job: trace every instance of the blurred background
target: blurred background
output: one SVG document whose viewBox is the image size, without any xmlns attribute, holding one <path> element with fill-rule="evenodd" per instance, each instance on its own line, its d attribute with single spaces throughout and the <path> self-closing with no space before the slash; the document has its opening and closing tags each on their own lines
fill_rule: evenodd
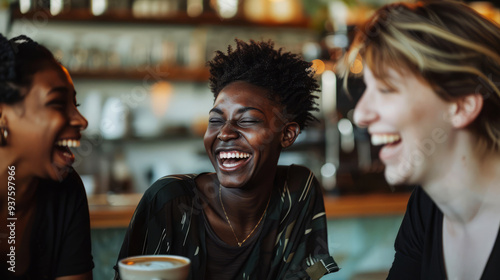
<svg viewBox="0 0 500 280">
<path fill-rule="evenodd" d="M 202 140 L 214 98 L 208 87 L 208 71 L 204 64 L 213 57 L 216 50 L 226 51 L 228 45 L 234 45 L 234 39 L 273 40 L 277 46 L 300 55 L 312 63 L 321 86 L 318 102 L 321 109 L 315 116 L 321 121 L 302 132 L 294 146 L 282 153 L 280 164 L 300 164 L 309 167 L 321 181 L 324 188 L 329 231 L 330 251 L 342 268 L 333 279 L 385 279 L 393 257 L 393 243 L 412 187 L 405 186 L 389 187 L 383 177 L 383 166 L 377 159 L 378 150 L 371 145 L 366 131 L 355 127 L 352 121 L 353 109 L 364 88 L 361 79 L 350 79 L 350 96 L 345 93 L 336 72 L 336 63 L 351 43 L 353 31 L 379 6 L 396 1 L 384 0 L 26 0 L 12 1 L 0 0 L 0 32 L 9 38 L 23 33 L 49 48 L 70 72 L 76 88 L 81 112 L 90 122 L 79 147 L 74 150 L 77 160 L 74 165 L 84 181 L 88 196 L 91 216 L 94 262 L 94 279 L 112 279 L 114 264 L 129 220 L 142 193 L 158 178 L 170 174 L 210 172 L 213 168 L 205 153 Z M 468 1 L 471 6 L 492 20 L 500 22 L 500 12 L 496 2 Z M 363 67 L 360 60 L 350 71 L 360 73 Z"/>
</svg>

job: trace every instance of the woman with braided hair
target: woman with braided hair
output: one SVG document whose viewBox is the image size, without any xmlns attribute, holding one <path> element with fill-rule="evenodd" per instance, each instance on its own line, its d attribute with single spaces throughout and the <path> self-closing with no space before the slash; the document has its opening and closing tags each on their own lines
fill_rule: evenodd
<svg viewBox="0 0 500 280">
<path fill-rule="evenodd" d="M 87 122 L 77 109 L 76 94 L 72 81 L 66 69 L 57 62 L 50 51 L 25 36 L 19 36 L 8 40 L 0 34 L 0 186 L 0 279 L 44 279 L 87 280 L 92 279 L 93 264 L 90 249 L 90 232 L 88 206 L 84 188 L 79 176 L 71 167 L 75 157 L 68 147 L 77 147 L 81 136 L 80 131 L 86 128 Z"/>
<path fill-rule="evenodd" d="M 210 86 L 215 98 L 213 106 L 209 113 L 209 123 L 204 138 L 205 149 L 216 172 L 210 173 L 165 176 L 153 184 L 145 193 L 134 214 L 120 252 L 119 259 L 134 255 L 163 254 L 183 255 L 191 260 L 191 273 L 189 279 L 256 279 L 260 280 L 293 279 L 318 279 L 325 274 L 339 270 L 328 251 L 325 210 L 320 185 L 310 170 L 299 165 L 278 166 L 278 160 L 282 150 L 291 146 L 302 129 L 315 119 L 310 111 L 317 110 L 314 93 L 318 86 L 308 63 L 291 53 L 275 49 L 272 42 L 244 42 L 236 39 L 236 49 L 229 47 L 227 54 L 217 52 L 215 58 L 208 63 L 211 75 Z"/>
</svg>

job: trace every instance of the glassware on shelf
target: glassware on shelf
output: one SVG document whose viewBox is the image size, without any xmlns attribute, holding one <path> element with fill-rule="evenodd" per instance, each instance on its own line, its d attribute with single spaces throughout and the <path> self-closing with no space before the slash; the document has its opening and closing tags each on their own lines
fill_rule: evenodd
<svg viewBox="0 0 500 280">
<path fill-rule="evenodd" d="M 192 17 L 196 17 L 201 15 L 202 14 L 204 9 L 203 0 L 187 0 L 187 9 L 186 9 L 188 16 Z"/>
<path fill-rule="evenodd" d="M 19 0 L 19 9 L 21 13 L 27 13 L 31 11 L 42 10 L 49 10 L 51 6 L 51 0 Z M 62 5 L 62 3 L 57 3 L 56 5 Z M 63 0 L 58 1 L 62 2 Z"/>
<path fill-rule="evenodd" d="M 65 0 L 50 0 L 50 12 L 52 15 L 56 15 L 60 14 L 63 10 L 69 10 L 69 4 L 70 4 L 68 0 L 64 1 Z"/>
<path fill-rule="evenodd" d="M 89 9 L 90 5 L 90 0 L 69 0 L 70 2 L 70 8 L 73 10 L 78 10 Z"/>
<path fill-rule="evenodd" d="M 127 163 L 126 158 L 124 152 L 119 149 L 115 153 L 112 163 L 111 170 L 111 174 L 109 189 L 108 191 L 112 193 L 125 193 L 133 191 L 132 181 L 132 177 L 131 171 Z"/>
<path fill-rule="evenodd" d="M 68 68 L 72 71 L 80 71 L 87 70 L 88 54 L 88 50 L 83 48 L 78 47 L 80 46 L 75 46 L 72 50 L 70 56 L 70 58 L 68 64 Z"/>
<path fill-rule="evenodd" d="M 88 68 L 90 71 L 95 70 L 102 70 L 106 68 L 106 60 L 107 60 L 105 51 L 100 49 L 101 48 L 93 47 L 88 50 Z"/>
<path fill-rule="evenodd" d="M 283 23 L 296 22 L 303 19 L 302 9 L 303 10 L 301 2 L 298 0 L 246 0 L 243 5 L 244 9 L 244 14 L 247 19 L 256 22 L 266 22 Z"/>
<path fill-rule="evenodd" d="M 29 12 L 30 10 L 34 8 L 33 1 L 31 0 L 19 0 L 19 6 L 20 12 L 24 14 L 25 13 Z"/>
<path fill-rule="evenodd" d="M 102 135 L 104 139 L 119 139 L 123 138 L 128 135 L 129 129 L 130 111 L 126 104 L 118 97 L 109 97 L 105 102 L 102 111 L 102 115 L 100 129 Z"/>
<path fill-rule="evenodd" d="M 245 0 L 243 5 L 244 9 L 244 16 L 249 20 L 256 22 L 263 22 L 267 20 L 267 1 L 269 0 Z"/>
<path fill-rule="evenodd" d="M 108 10 L 114 14 L 117 15 L 118 15 L 122 14 L 127 15 L 131 8 L 131 1 L 127 0 L 113 0 L 108 2 Z"/>
<path fill-rule="evenodd" d="M 173 15 L 179 11 L 180 7 L 180 0 L 135 0 L 132 5 L 132 13 L 134 17 L 139 18 L 150 18 L 167 17 Z"/>
<path fill-rule="evenodd" d="M 273 1 L 269 1 L 269 14 L 270 20 L 276 22 L 280 23 L 293 22 L 302 18 L 302 9 L 301 4 L 299 0 L 275 0 Z"/>
<path fill-rule="evenodd" d="M 232 18 L 236 16 L 238 12 L 239 2 L 239 0 L 215 0 L 215 5 L 214 5 L 218 15 L 224 19 L 227 19 Z"/>
</svg>

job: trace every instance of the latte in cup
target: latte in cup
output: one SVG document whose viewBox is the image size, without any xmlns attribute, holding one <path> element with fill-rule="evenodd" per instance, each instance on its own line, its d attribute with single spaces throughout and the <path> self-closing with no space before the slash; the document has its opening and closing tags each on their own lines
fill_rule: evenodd
<svg viewBox="0 0 500 280">
<path fill-rule="evenodd" d="M 146 255 L 142 256 L 136 256 L 130 257 L 120 260 L 118 264 L 119 268 L 120 278 L 123 280 L 186 280 L 189 274 L 190 264 L 190 260 L 184 257 L 172 255 Z"/>
</svg>

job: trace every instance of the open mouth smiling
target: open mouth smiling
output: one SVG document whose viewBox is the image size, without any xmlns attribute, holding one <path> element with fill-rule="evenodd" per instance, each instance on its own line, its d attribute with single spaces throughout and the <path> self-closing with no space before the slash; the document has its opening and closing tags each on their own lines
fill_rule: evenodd
<svg viewBox="0 0 500 280">
<path fill-rule="evenodd" d="M 381 145 L 388 145 L 397 144 L 402 141 L 400 135 L 396 134 L 372 134 L 371 137 L 371 141 L 372 145 L 376 146 Z"/>
<path fill-rule="evenodd" d="M 217 158 L 221 169 L 229 170 L 233 170 L 237 169 L 247 163 L 251 157 L 251 154 L 248 153 L 235 150 L 230 150 L 232 151 L 222 151 L 218 153 Z"/>
<path fill-rule="evenodd" d="M 71 165 L 74 162 L 75 158 L 74 154 L 73 154 L 69 148 L 72 147 L 79 147 L 80 145 L 80 140 L 76 139 L 60 139 L 55 142 L 55 146 L 57 153 L 64 161 L 67 165 Z"/>
<path fill-rule="evenodd" d="M 383 146 L 379 152 L 379 157 L 384 163 L 388 163 L 392 159 L 397 158 L 401 151 L 402 147 L 401 142 L 402 144 L 402 139 L 399 134 L 391 133 L 379 133 L 371 135 L 371 141 L 372 145 L 377 146 Z"/>
</svg>

